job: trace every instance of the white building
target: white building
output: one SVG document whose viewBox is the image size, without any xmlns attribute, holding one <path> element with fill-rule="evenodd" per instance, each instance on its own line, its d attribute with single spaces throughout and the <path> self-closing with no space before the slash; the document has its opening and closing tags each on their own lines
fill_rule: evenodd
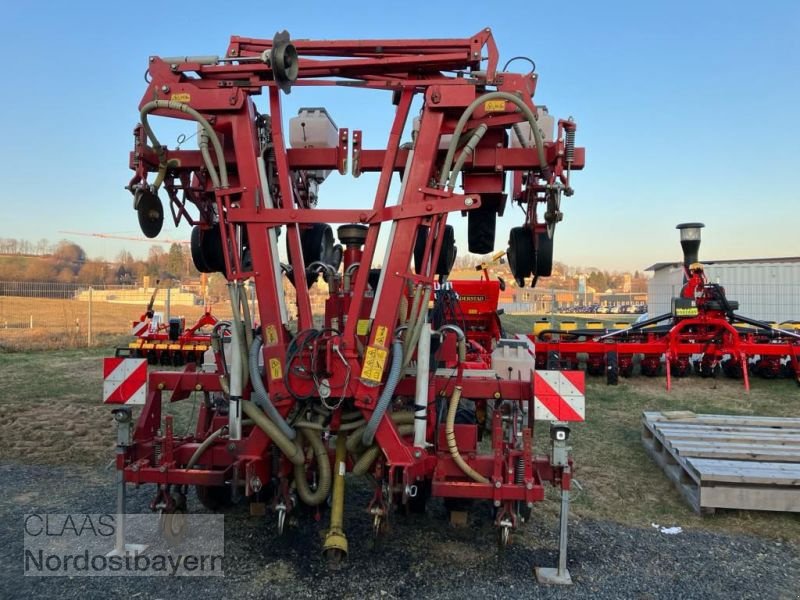
<svg viewBox="0 0 800 600">
<path fill-rule="evenodd" d="M 725 288 L 727 298 L 739 302 L 738 314 L 760 320 L 780 322 L 792 320 L 800 321 L 800 257 L 702 261 L 709 283 L 718 283 Z M 683 282 L 683 264 L 679 262 L 655 263 L 646 270 L 655 272 L 648 284 L 648 314 L 654 317 L 671 311 L 671 299 L 680 295 Z"/>
</svg>

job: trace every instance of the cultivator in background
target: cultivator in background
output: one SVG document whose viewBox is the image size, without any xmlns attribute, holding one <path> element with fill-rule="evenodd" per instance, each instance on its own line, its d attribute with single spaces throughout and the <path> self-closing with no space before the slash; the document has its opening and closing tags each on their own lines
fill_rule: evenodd
<svg viewBox="0 0 800 600">
<path fill-rule="evenodd" d="M 165 213 L 157 192 L 165 191 L 174 221 L 192 224 L 192 257 L 200 272 L 223 272 L 228 280 L 233 319 L 216 330 L 231 343 L 214 343 L 215 361 L 188 364 L 181 372 L 150 372 L 146 404 L 134 427 L 118 409 L 121 432 L 117 466 L 125 482 L 157 484 L 153 508 L 166 515 L 185 510 L 187 488 L 192 485 L 207 508 L 219 508 L 242 496 L 271 509 L 282 532 L 289 512 L 302 504 L 321 512 L 331 497 L 331 519 L 322 550 L 335 563 L 348 552 L 342 515 L 346 471 L 370 476 L 375 492 L 367 508 L 375 533 L 381 533 L 394 510 L 423 510 L 429 497 L 443 497 L 449 506 L 476 499 L 493 503 L 500 544 L 506 544 L 550 483 L 562 491 L 562 551 L 558 570 L 540 577 L 565 582 L 566 518 L 573 465 L 567 448 L 568 420 L 583 420 L 582 374 L 553 373 L 547 381 L 533 371 L 535 361 L 526 340 L 501 339 L 498 320 L 473 320 L 470 307 L 496 303 L 497 282 L 480 282 L 486 293 L 463 289 L 459 317 L 443 293 L 457 252 L 448 213 L 465 212 L 469 221 L 469 251 L 486 254 L 495 248 L 495 223 L 509 200 L 523 207 L 525 222 L 512 230 L 508 251 L 515 278 L 524 284 L 550 274 L 554 228 L 562 217 L 560 197 L 572 195 L 570 172 L 584 167 L 584 149 L 575 146 L 575 122 L 554 119 L 531 101 L 539 78 L 533 70 L 521 75 L 501 67 L 492 33 L 487 28 L 466 39 L 418 40 L 290 41 L 286 31 L 269 40 L 233 37 L 224 56 L 151 57 L 130 166 L 136 172 L 129 186 L 143 233 L 158 236 Z M 384 149 L 366 149 L 361 131 L 338 129 L 325 108 L 301 109 L 284 132 L 281 94 L 295 87 L 331 86 L 386 91 L 396 114 Z M 380 174 L 372 207 L 320 209 L 324 180 L 331 171 Z M 187 119 L 198 126 L 198 149 L 170 149 L 160 143 L 149 121 L 154 116 Z M 203 401 L 194 433 L 179 437 L 162 411 L 163 393 L 174 403 L 201 391 Z M 323 327 L 313 321 L 308 288 L 322 274 L 329 288 Z M 551 454 L 537 457 L 532 450 L 535 419 L 551 420 Z M 258 328 L 248 312 L 244 281 L 253 280 L 258 301 Z M 296 290 L 297 322 L 289 322 L 284 280 Z M 401 175 L 396 204 L 387 202 L 394 173 Z M 261 113 L 253 100 L 266 90 L 269 113 Z M 422 99 L 419 118 L 408 120 L 414 97 Z M 389 233 L 384 255 L 378 255 L 378 233 Z M 488 453 L 477 442 L 487 429 L 492 436 Z M 507 173 L 512 173 L 509 199 L 506 188 Z"/>
<path fill-rule="evenodd" d="M 180 366 L 190 363 L 201 363 L 205 352 L 210 348 L 211 336 L 219 321 L 211 314 L 210 307 L 206 305 L 204 313 L 191 327 L 186 328 L 185 317 L 170 317 L 167 322 L 163 322 L 163 315 L 152 310 L 159 287 L 158 279 L 145 311 L 137 321 L 132 322 L 131 333 L 136 339 L 124 347 L 117 348 L 115 355 L 119 357 L 145 358 L 150 365 L 165 365 Z"/>
<path fill-rule="evenodd" d="M 558 369 L 577 369 L 583 360 L 588 374 L 598 376 L 605 373 L 609 384 L 616 384 L 619 376 L 630 377 L 637 361 L 642 375 L 655 377 L 666 367 L 667 389 L 671 388 L 671 377 L 686 377 L 694 371 L 703 377 L 713 377 L 721 372 L 730 377 L 743 378 L 745 387 L 749 390 L 749 374 L 755 374 L 765 378 L 790 377 L 800 382 L 800 328 L 793 322 L 780 327 L 737 314 L 738 302 L 728 299 L 724 289 L 719 284 L 706 282 L 702 264 L 697 262 L 702 223 L 679 224 L 684 255 L 685 282 L 680 298 L 673 298 L 672 311 L 622 329 L 610 330 L 572 330 L 546 329 L 535 335 L 537 368 Z"/>
</svg>

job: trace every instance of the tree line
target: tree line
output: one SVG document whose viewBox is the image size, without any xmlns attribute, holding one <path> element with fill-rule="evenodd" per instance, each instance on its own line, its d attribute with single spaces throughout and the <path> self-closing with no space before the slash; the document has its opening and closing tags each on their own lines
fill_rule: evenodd
<svg viewBox="0 0 800 600">
<path fill-rule="evenodd" d="M 0 280 L 10 281 L 78 283 L 91 285 L 114 284 L 120 285 L 141 283 L 144 277 L 179 280 L 196 279 L 199 275 L 193 266 L 189 251 L 180 244 L 172 244 L 167 252 L 157 244 L 151 247 L 145 259 L 136 259 L 126 250 L 120 251 L 113 261 L 88 258 L 83 248 L 74 242 L 62 240 L 53 245 L 45 240 L 35 243 L 22 244 L 25 240 L 1 239 L 0 244 Z"/>
</svg>

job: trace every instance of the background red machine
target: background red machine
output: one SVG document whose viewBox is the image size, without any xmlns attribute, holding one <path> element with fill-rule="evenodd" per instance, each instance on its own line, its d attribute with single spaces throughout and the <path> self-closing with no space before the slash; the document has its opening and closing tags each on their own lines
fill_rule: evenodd
<svg viewBox="0 0 800 600">
<path fill-rule="evenodd" d="M 625 329 L 611 330 L 574 330 L 569 332 L 556 329 L 545 330 L 532 337 L 536 343 L 537 367 L 578 369 L 580 353 L 590 375 L 602 375 L 605 371 L 609 384 L 616 384 L 619 376 L 630 377 L 634 371 L 634 363 L 638 361 L 642 375 L 657 376 L 666 364 L 667 389 L 671 388 L 671 377 L 686 377 L 694 370 L 704 377 L 714 377 L 721 371 L 727 376 L 743 378 L 745 387 L 749 390 L 749 373 L 768 378 L 787 376 L 800 381 L 800 334 L 738 314 L 739 302 L 728 299 L 724 288 L 718 284 L 708 282 L 698 259 L 702 223 L 678 224 L 684 256 L 684 284 L 680 297 L 673 299 L 671 312 L 650 318 Z"/>
<path fill-rule="evenodd" d="M 531 100 L 539 80 L 536 72 L 515 73 L 502 66 L 489 28 L 465 39 L 290 41 L 286 31 L 269 40 L 233 37 L 224 56 L 151 57 L 130 164 L 135 174 L 129 184 L 142 231 L 150 238 L 159 234 L 165 213 L 158 192 L 165 194 L 174 221 L 192 224 L 192 257 L 200 272 L 221 272 L 228 278 L 233 320 L 217 332 L 214 363 L 149 374 L 147 401 L 134 426 L 123 406 L 117 413 L 121 431 L 117 465 L 125 482 L 157 484 L 153 508 L 171 516 L 185 510 L 187 486 L 195 486 L 203 504 L 214 509 L 244 495 L 273 508 L 282 532 L 286 514 L 299 504 L 322 508 L 330 496 L 331 516 L 322 551 L 334 562 L 348 552 L 342 517 L 346 471 L 371 475 L 376 487 L 368 511 L 376 532 L 383 531 L 392 509 L 422 510 L 431 495 L 448 501 L 485 500 L 493 504 L 502 545 L 551 483 L 562 491 L 562 551 L 566 546 L 566 512 L 572 464 L 568 454 L 568 414 L 551 425 L 551 454 L 538 456 L 533 453 L 534 403 L 547 404 L 558 419 L 560 396 L 549 387 L 538 397 L 532 372 L 535 362 L 527 340 L 501 340 L 499 327 L 482 332 L 456 321 L 443 304 L 456 249 L 449 213 L 462 212 L 469 221 L 469 251 L 486 254 L 495 248 L 495 223 L 510 201 L 522 205 L 525 223 L 511 230 L 508 253 L 514 277 L 523 284 L 551 274 L 553 231 L 562 217 L 560 197 L 572 194 L 570 174 L 584 165 L 584 149 L 575 146 L 575 122 L 554 120 Z M 325 108 L 302 109 L 284 131 L 281 94 L 299 86 L 337 86 L 382 91 L 395 116 L 384 148 L 363 148 L 361 131 L 337 128 Z M 324 180 L 331 171 L 379 174 L 372 206 L 341 209 L 322 208 Z M 150 122 L 153 116 L 185 119 L 198 125 L 198 149 L 169 149 L 160 142 Z M 193 435 L 177 436 L 161 403 L 183 401 L 195 391 L 205 395 Z M 312 313 L 308 289 L 321 275 L 330 289 L 322 323 Z M 259 315 L 249 315 L 245 279 L 254 281 Z M 558 569 L 540 576 L 562 582 L 568 579 L 564 552 Z M 297 319 L 290 319 L 286 285 L 294 287 Z M 577 393 L 570 397 L 583 415 L 582 378 L 577 376 Z M 266 91 L 268 113 L 260 113 L 253 98 Z M 409 119 L 413 99 L 422 101 L 418 118 Z M 380 232 L 389 237 L 382 254 L 378 254 Z"/>
</svg>

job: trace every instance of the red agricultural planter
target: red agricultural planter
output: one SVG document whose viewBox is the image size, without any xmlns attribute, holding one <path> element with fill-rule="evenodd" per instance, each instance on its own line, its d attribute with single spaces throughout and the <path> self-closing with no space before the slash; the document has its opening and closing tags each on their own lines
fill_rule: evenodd
<svg viewBox="0 0 800 600">
<path fill-rule="evenodd" d="M 702 223 L 688 223 L 677 226 L 681 231 L 686 277 L 681 297 L 673 299 L 671 312 L 619 330 L 544 330 L 535 335 L 537 368 L 557 368 L 577 369 L 582 358 L 590 375 L 606 375 L 609 384 L 616 384 L 619 376 L 630 377 L 637 361 L 644 376 L 658 376 L 665 366 L 667 390 L 671 388 L 671 377 L 686 377 L 694 370 L 703 377 L 715 377 L 720 371 L 727 376 L 742 378 L 748 391 L 750 373 L 766 378 L 791 377 L 800 383 L 800 334 L 737 314 L 738 302 L 728 299 L 723 286 L 707 282 L 701 265 L 697 260 Z"/>
<path fill-rule="evenodd" d="M 185 510 L 189 485 L 208 508 L 219 508 L 243 496 L 272 512 L 282 533 L 286 515 L 302 503 L 321 513 L 330 497 L 331 518 L 321 549 L 335 563 L 348 552 L 342 515 L 346 472 L 370 476 L 375 491 L 367 509 L 376 534 L 384 531 L 391 513 L 424 509 L 429 497 L 442 497 L 455 513 L 470 499 L 492 502 L 501 545 L 506 544 L 550 483 L 562 491 L 562 552 L 558 570 L 539 572 L 542 578 L 566 582 L 566 518 L 572 467 L 567 445 L 569 419 L 583 420 L 583 381 L 580 373 L 563 383 L 571 413 L 561 405 L 561 384 L 554 382 L 538 395 L 533 356 L 526 339 L 502 339 L 496 314 L 488 320 L 470 312 L 497 305 L 497 285 L 488 281 L 479 291 L 462 285 L 459 318 L 447 279 L 457 254 L 450 213 L 467 215 L 469 251 L 483 253 L 494 250 L 496 220 L 511 202 L 521 205 L 526 218 L 510 235 L 508 254 L 514 277 L 523 284 L 551 274 L 553 231 L 562 218 L 561 197 L 572 195 L 571 171 L 584 168 L 584 149 L 575 146 L 575 122 L 554 119 L 532 99 L 538 83 L 536 72 L 516 73 L 499 66 L 499 54 L 489 28 L 463 39 L 401 40 L 290 41 L 285 31 L 271 40 L 233 37 L 224 56 L 151 57 L 129 165 L 135 173 L 129 184 L 142 231 L 152 238 L 160 233 L 165 211 L 158 194 L 165 196 L 174 222 L 192 225 L 192 257 L 200 272 L 221 272 L 228 280 L 233 319 L 217 327 L 210 341 L 216 360 L 189 364 L 181 371 L 149 373 L 147 400 L 135 425 L 121 407 L 117 466 L 123 482 L 157 484 L 152 507 L 167 515 Z M 327 109 L 305 108 L 284 127 L 282 95 L 300 86 L 384 92 L 385 107 L 395 113 L 384 148 L 366 148 L 364 133 L 337 127 Z M 324 181 L 333 170 L 343 174 L 377 173 L 377 188 L 370 206 L 323 209 Z M 161 143 L 150 121 L 156 116 L 187 120 L 197 127 L 197 149 L 170 149 Z M 184 401 L 197 392 L 203 397 L 193 434 L 177 435 L 162 403 Z M 536 401 L 551 408 L 551 453 L 539 457 L 532 451 Z M 328 291 L 322 324 L 312 316 L 309 288 L 322 276 Z M 244 280 L 253 280 L 259 314 L 249 315 Z M 413 100 L 420 100 L 419 117 L 409 120 Z M 379 232 L 389 240 L 379 254 Z M 265 91 L 265 109 L 254 102 Z"/>
</svg>

